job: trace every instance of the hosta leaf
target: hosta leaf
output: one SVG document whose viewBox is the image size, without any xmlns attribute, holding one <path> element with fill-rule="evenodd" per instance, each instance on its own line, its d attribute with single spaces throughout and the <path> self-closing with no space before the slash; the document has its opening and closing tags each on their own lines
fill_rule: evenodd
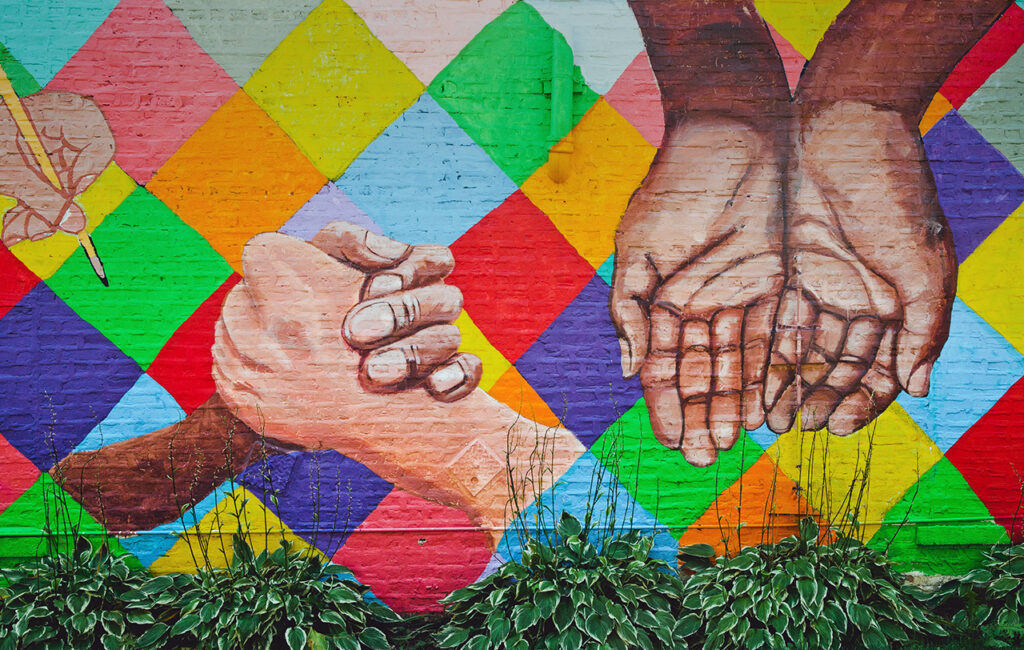
<svg viewBox="0 0 1024 650">
<path fill-rule="evenodd" d="M 95 618 L 90 623 L 90 617 L 81 613 L 77 613 L 71 619 L 71 626 L 80 633 L 83 633 L 90 629 L 95 623 Z"/>
<path fill-rule="evenodd" d="M 734 600 L 730 607 L 731 611 L 738 617 L 745 617 L 753 607 L 753 600 L 747 596 L 742 596 Z"/>
<path fill-rule="evenodd" d="M 171 628 L 170 633 L 171 636 L 177 636 L 192 631 L 200 622 L 200 617 L 196 614 L 189 614 L 179 619 Z"/>
<path fill-rule="evenodd" d="M 724 635 L 731 630 L 737 625 L 739 619 L 736 615 L 730 612 L 720 618 L 715 629 L 715 634 L 719 636 Z"/>
<path fill-rule="evenodd" d="M 457 648 L 467 641 L 469 635 L 469 631 L 464 629 L 449 629 L 443 630 L 438 642 L 438 646 L 442 648 Z"/>
<path fill-rule="evenodd" d="M 780 592 L 787 589 L 793 578 L 787 573 L 781 572 L 772 577 L 771 583 L 773 591 Z"/>
<path fill-rule="evenodd" d="M 492 644 L 496 647 L 501 647 L 508 636 L 511 629 L 511 622 L 502 616 L 493 620 L 490 625 L 489 637 Z"/>
<path fill-rule="evenodd" d="M 1012 609 L 1004 609 L 1000 611 L 997 620 L 997 624 L 1001 627 L 1005 628 L 1012 627 L 1016 627 L 1020 626 L 1020 618 L 1018 612 Z"/>
<path fill-rule="evenodd" d="M 465 650 L 484 650 L 489 646 L 489 641 L 487 637 L 483 635 L 476 635 L 467 642 L 464 646 Z"/>
<path fill-rule="evenodd" d="M 679 555 L 683 557 L 708 558 L 713 558 L 715 555 L 715 548 L 709 544 L 702 544 L 704 543 L 685 546 L 680 548 Z"/>
<path fill-rule="evenodd" d="M 515 629 L 520 632 L 530 628 L 540 619 L 540 613 L 538 609 L 531 605 L 525 605 L 523 606 L 517 606 L 518 612 L 514 617 Z"/>
<path fill-rule="evenodd" d="M 535 603 L 540 614 L 540 618 L 548 619 L 552 616 L 560 600 L 559 592 L 555 591 L 542 591 L 536 595 Z"/>
<path fill-rule="evenodd" d="M 799 558 L 789 563 L 788 568 L 790 573 L 798 577 L 811 578 L 814 576 L 814 571 L 813 566 L 809 560 L 805 558 Z"/>
<path fill-rule="evenodd" d="M 100 639 L 104 650 L 120 650 L 125 647 L 123 642 L 120 637 L 112 634 L 106 634 Z"/>
<path fill-rule="evenodd" d="M 168 632 L 168 626 L 164 623 L 158 622 L 146 630 L 138 639 L 138 644 L 144 648 L 151 646 L 162 638 Z"/>
<path fill-rule="evenodd" d="M 1018 576 L 1024 576 L 1024 557 L 1014 557 L 1007 562 L 1005 566 L 1008 572 Z"/>
<path fill-rule="evenodd" d="M 677 621 L 673 630 L 673 637 L 677 638 L 687 638 L 691 636 L 700 629 L 702 622 L 702 618 L 696 614 L 688 614 Z"/>
<path fill-rule="evenodd" d="M 328 609 L 327 609 L 323 609 L 317 614 L 321 621 L 329 624 L 346 626 L 346 619 L 337 611 Z"/>
<path fill-rule="evenodd" d="M 1001 576 L 989 584 L 989 589 L 997 593 L 1006 592 L 1017 588 L 1021 585 L 1021 580 L 1012 576 Z"/>
<path fill-rule="evenodd" d="M 154 623 L 155 621 L 154 617 L 149 612 L 139 611 L 127 610 L 125 616 L 129 623 L 139 625 L 145 625 Z"/>
<path fill-rule="evenodd" d="M 67 598 L 68 607 L 72 613 L 84 613 L 88 607 L 91 599 L 86 595 L 80 594 L 73 594 Z"/>
<path fill-rule="evenodd" d="M 608 602 L 605 608 L 609 616 L 620 625 L 627 623 L 626 613 L 622 607 L 616 603 Z"/>
<path fill-rule="evenodd" d="M 839 605 L 831 601 L 825 603 L 823 609 L 823 615 L 828 618 L 841 635 L 846 634 L 847 624 L 847 615 Z"/>
<path fill-rule="evenodd" d="M 578 519 L 566 511 L 563 511 L 556 527 L 556 533 L 562 537 L 578 536 L 582 531 L 582 526 Z"/>
<path fill-rule="evenodd" d="M 810 608 L 815 602 L 818 592 L 818 585 L 814 580 L 801 578 L 797 582 L 797 588 L 799 595 L 800 601 L 805 607 Z"/>
<path fill-rule="evenodd" d="M 634 620 L 637 625 L 652 630 L 656 629 L 662 626 L 661 622 L 650 610 L 642 609 L 635 613 Z"/>
<path fill-rule="evenodd" d="M 579 630 L 574 627 L 570 627 L 558 637 L 558 648 L 566 650 L 578 650 L 581 648 L 583 639 L 582 635 Z"/>
<path fill-rule="evenodd" d="M 767 623 L 771 614 L 773 602 L 770 598 L 763 598 L 754 603 L 753 610 L 754 617 L 759 621 L 763 623 Z"/>
<path fill-rule="evenodd" d="M 748 650 L 757 650 L 768 644 L 769 640 L 769 636 L 765 629 L 757 628 L 748 630 L 744 637 L 742 646 Z"/>
<path fill-rule="evenodd" d="M 305 646 L 307 639 L 307 634 L 304 629 L 297 627 L 290 627 L 285 633 L 285 639 L 290 650 L 300 650 Z"/>
<path fill-rule="evenodd" d="M 834 632 L 832 625 L 827 620 L 823 619 L 812 623 L 812 627 L 817 637 L 817 647 L 823 650 L 827 650 L 833 647 L 833 644 L 837 644 L 838 639 Z"/>
<path fill-rule="evenodd" d="M 584 631 L 592 638 L 600 643 L 604 643 L 612 629 L 613 623 L 610 619 L 593 611 L 584 621 Z"/>
<path fill-rule="evenodd" d="M 169 576 L 158 576 L 147 581 L 139 590 L 144 594 L 151 595 L 168 590 L 173 584 L 173 579 Z"/>
<path fill-rule="evenodd" d="M 879 620 L 879 628 L 886 638 L 890 640 L 903 641 L 907 641 L 909 638 L 903 627 L 890 621 L 884 620 Z"/>
<path fill-rule="evenodd" d="M 572 602 L 568 599 L 563 598 L 559 602 L 553 614 L 553 620 L 558 631 L 561 632 L 567 628 L 573 620 L 576 614 L 575 608 Z"/>
<path fill-rule="evenodd" d="M 333 637 L 333 640 L 336 646 L 340 650 L 360 650 L 360 645 L 358 640 L 354 637 L 348 634 L 340 634 Z"/>
<path fill-rule="evenodd" d="M 877 628 L 873 627 L 862 631 L 861 640 L 864 647 L 868 650 L 890 650 L 891 646 L 880 631 Z"/>
<path fill-rule="evenodd" d="M 992 610 L 990 606 L 986 605 L 980 605 L 974 613 L 973 622 L 974 626 L 982 626 L 988 619 Z"/>
<path fill-rule="evenodd" d="M 390 647 L 387 638 L 381 630 L 375 627 L 366 627 L 358 635 L 361 643 L 373 650 L 385 650 Z"/>
<path fill-rule="evenodd" d="M 859 629 L 863 632 L 871 627 L 874 622 L 874 616 L 870 609 L 859 603 L 853 602 L 847 602 L 847 611 L 850 621 Z"/>
</svg>

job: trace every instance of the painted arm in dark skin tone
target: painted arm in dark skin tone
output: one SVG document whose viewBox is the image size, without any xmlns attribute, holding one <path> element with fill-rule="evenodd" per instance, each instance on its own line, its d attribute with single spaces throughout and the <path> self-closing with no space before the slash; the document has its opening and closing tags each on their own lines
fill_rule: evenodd
<svg viewBox="0 0 1024 650">
<path fill-rule="evenodd" d="M 952 2 L 932 0 L 853 0 L 838 16 L 835 23 L 824 36 L 800 82 L 798 102 L 804 105 L 842 101 L 858 101 L 903 114 L 917 125 L 931 100 L 959 61 L 987 31 L 1011 4 L 1012 0 L 961 0 Z"/>
<path fill-rule="evenodd" d="M 76 453 L 67 457 L 50 473 L 65 489 L 114 534 L 126 534 L 175 520 L 183 513 L 182 507 L 194 505 L 224 481 L 238 473 L 258 458 L 262 451 L 257 434 L 230 413 L 219 396 L 215 394 L 195 411 L 175 425 L 93 451 Z M 277 448 L 267 448 L 267 454 L 279 453 Z"/>
<path fill-rule="evenodd" d="M 624 376 L 640 373 L 655 435 L 667 447 L 680 450 L 688 462 L 703 466 L 714 462 L 718 451 L 732 448 L 742 427 L 756 428 L 763 422 L 762 387 L 778 291 L 782 285 L 782 180 L 790 130 L 789 86 L 768 29 L 749 1 L 631 0 L 662 94 L 667 136 L 644 182 L 633 197 L 617 231 L 611 314 L 619 332 Z"/>
<path fill-rule="evenodd" d="M 917 125 L 929 103 L 952 69 L 1011 3 L 1007 0 L 971 2 L 854 0 L 837 18 L 802 76 L 796 99 L 797 119 L 788 171 L 786 248 L 787 284 L 780 304 L 765 395 L 769 426 L 778 433 L 791 429 L 799 410 L 803 429 L 814 430 L 827 426 L 832 433 L 847 434 L 861 428 L 889 406 L 902 389 L 915 397 L 928 394 L 931 370 L 946 339 L 956 284 L 956 263 L 951 234 L 940 205 Z"/>
</svg>

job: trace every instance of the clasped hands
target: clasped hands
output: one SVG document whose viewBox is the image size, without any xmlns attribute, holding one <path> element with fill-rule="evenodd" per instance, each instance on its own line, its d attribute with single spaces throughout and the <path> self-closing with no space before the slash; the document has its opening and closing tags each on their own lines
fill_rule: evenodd
<svg viewBox="0 0 1024 650">
<path fill-rule="evenodd" d="M 768 127 L 717 115 L 690 114 L 671 129 L 645 181 L 634 196 L 618 229 L 611 311 L 621 339 L 623 374 L 640 374 L 655 436 L 695 465 L 707 466 L 736 442 L 741 429 L 754 430 L 765 422 L 775 433 L 790 431 L 799 412 L 803 430 L 827 428 L 836 435 L 852 434 L 882 412 L 903 389 L 917 397 L 928 393 L 930 372 L 946 338 L 955 287 L 955 263 L 950 232 L 940 208 L 916 124 L 899 113 L 862 102 L 840 101 L 800 106 Z"/>
</svg>

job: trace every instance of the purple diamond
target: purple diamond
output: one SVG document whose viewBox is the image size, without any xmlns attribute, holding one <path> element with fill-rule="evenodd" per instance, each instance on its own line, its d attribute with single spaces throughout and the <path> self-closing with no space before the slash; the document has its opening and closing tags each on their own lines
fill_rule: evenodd
<svg viewBox="0 0 1024 650">
<path fill-rule="evenodd" d="M 924 137 L 924 146 L 937 187 L 939 200 L 952 230 L 958 262 L 962 263 L 992 231 L 996 229 L 1006 217 L 1024 202 L 1024 176 L 955 111 L 951 111 L 932 127 Z"/>
<path fill-rule="evenodd" d="M 238 480 L 267 506 L 295 533 L 332 557 L 347 538 L 392 490 L 392 485 L 361 464 L 332 450 L 311 452 L 299 452 L 282 455 L 268 456 L 266 463 L 258 461 L 244 470 Z M 275 494 L 277 502 L 272 499 Z"/>
<path fill-rule="evenodd" d="M 622 379 L 619 342 L 608 312 L 610 288 L 596 275 L 515 364 L 522 375 L 570 430 L 588 447 L 612 424 L 642 396 L 642 390 L 638 378 Z"/>
</svg>

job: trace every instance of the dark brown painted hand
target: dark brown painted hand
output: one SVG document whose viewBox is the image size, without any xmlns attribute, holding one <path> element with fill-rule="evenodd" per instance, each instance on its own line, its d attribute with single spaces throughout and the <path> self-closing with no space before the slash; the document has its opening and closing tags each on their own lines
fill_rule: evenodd
<svg viewBox="0 0 1024 650">
<path fill-rule="evenodd" d="M 63 187 L 58 190 L 51 185 L 40 169 L 33 154 L 9 112 L 0 101 L 0 193 L 14 197 L 19 203 L 4 215 L 2 238 L 5 245 L 10 246 L 25 239 L 38 240 L 50 236 L 58 230 L 76 234 L 86 226 L 86 216 L 73 200 L 89 186 L 112 161 L 115 147 L 113 135 L 99 107 L 90 99 L 71 93 L 41 92 L 23 99 L 23 104 Z"/>
<path fill-rule="evenodd" d="M 789 165 L 786 241 L 787 284 L 778 310 L 770 366 L 764 388 L 768 427 L 780 433 L 791 429 L 799 409 L 802 429 L 815 430 L 827 425 L 833 433 L 848 434 L 865 425 L 891 403 L 902 388 L 915 397 L 928 393 L 930 372 L 946 338 L 955 289 L 956 266 L 951 234 L 937 200 L 935 186 L 916 125 L 897 113 L 858 102 L 838 102 L 801 117 Z"/>
<path fill-rule="evenodd" d="M 655 435 L 667 447 L 680 449 L 689 462 L 703 466 L 714 462 L 718 450 L 730 449 L 743 426 L 754 429 L 763 422 L 762 387 L 778 292 L 783 284 L 781 198 L 779 190 L 784 165 L 771 138 L 738 120 L 701 115 L 687 120 L 669 133 L 642 186 L 634 196 L 618 228 L 611 314 L 620 334 L 624 375 L 640 373 Z"/>
</svg>

